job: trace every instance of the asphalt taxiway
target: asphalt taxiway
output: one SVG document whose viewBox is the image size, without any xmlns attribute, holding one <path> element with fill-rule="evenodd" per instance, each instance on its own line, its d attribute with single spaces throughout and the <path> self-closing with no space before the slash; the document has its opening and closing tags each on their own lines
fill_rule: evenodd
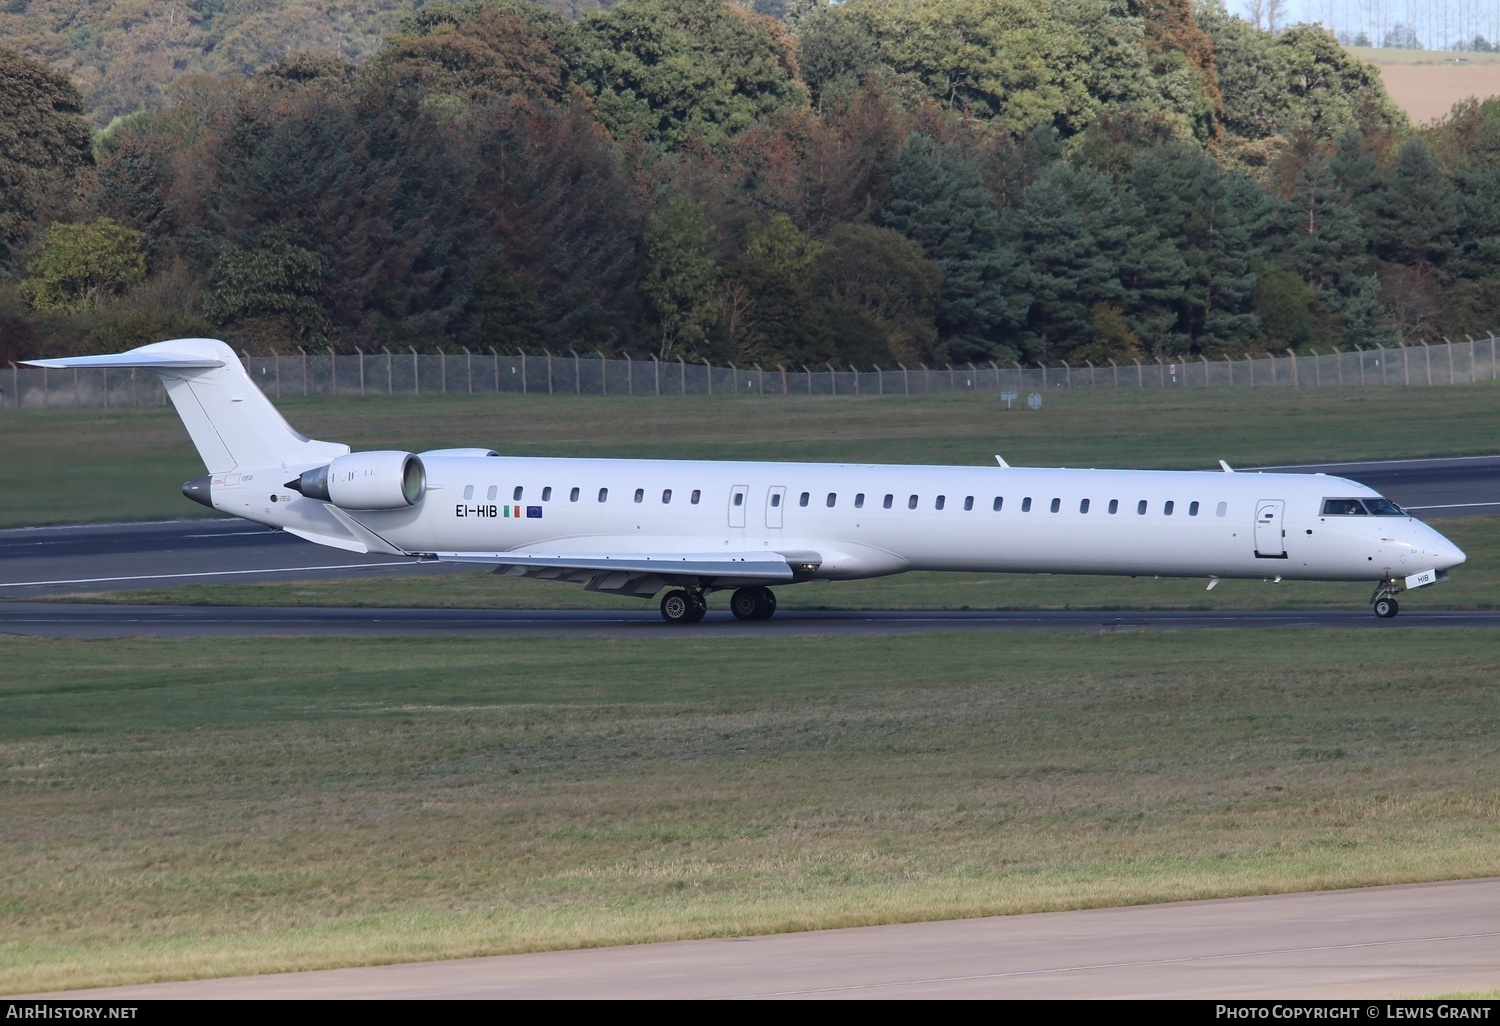
<svg viewBox="0 0 1500 1026">
<path fill-rule="evenodd" d="M 497 999 L 1004 998 L 1351 999 L 1358 1018 L 1388 1018 L 1384 1006 L 1365 1006 L 1371 1000 L 1494 990 L 1500 975 L 1500 880 L 1491 879 L 807 932 L 121 987 L 70 993 L 74 1000 L 249 999 Z"/>
</svg>

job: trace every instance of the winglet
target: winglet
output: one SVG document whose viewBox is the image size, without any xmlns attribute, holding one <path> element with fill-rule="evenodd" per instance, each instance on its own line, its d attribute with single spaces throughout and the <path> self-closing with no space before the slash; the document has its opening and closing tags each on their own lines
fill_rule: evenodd
<svg viewBox="0 0 1500 1026">
<path fill-rule="evenodd" d="M 1219 464 L 1225 473 L 1236 473 L 1223 459 L 1219 460 Z"/>
<path fill-rule="evenodd" d="M 997 462 L 1001 468 L 1008 468 L 1011 466 L 1000 455 L 996 454 L 995 458 Z"/>
</svg>

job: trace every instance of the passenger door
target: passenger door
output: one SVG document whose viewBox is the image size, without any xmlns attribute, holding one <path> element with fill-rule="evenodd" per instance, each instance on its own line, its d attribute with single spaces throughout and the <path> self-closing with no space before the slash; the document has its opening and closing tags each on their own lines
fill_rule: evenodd
<svg viewBox="0 0 1500 1026">
<path fill-rule="evenodd" d="M 1256 505 L 1255 536 L 1255 555 L 1259 558 L 1287 558 L 1285 547 L 1283 522 L 1284 500 L 1259 500 Z"/>
</svg>

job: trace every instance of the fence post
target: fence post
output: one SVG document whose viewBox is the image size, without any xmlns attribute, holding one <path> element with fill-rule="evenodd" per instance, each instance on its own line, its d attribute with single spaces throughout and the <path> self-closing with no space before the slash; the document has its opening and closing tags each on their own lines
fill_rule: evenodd
<svg viewBox="0 0 1500 1026">
<path fill-rule="evenodd" d="M 443 395 L 447 395 L 446 384 L 446 352 L 442 345 L 438 346 L 440 361 L 440 390 Z"/>
<path fill-rule="evenodd" d="M 628 353 L 624 354 L 627 361 L 627 395 L 633 396 L 633 360 Z"/>
<path fill-rule="evenodd" d="M 884 393 L 883 384 L 883 368 L 876 366 L 877 378 L 877 383 L 878 395 L 883 397 Z"/>
<path fill-rule="evenodd" d="M 651 356 L 654 369 L 655 395 L 659 397 L 661 393 L 660 384 L 660 362 L 654 353 Z"/>
<path fill-rule="evenodd" d="M 1112 368 L 1113 388 L 1119 389 L 1118 374 L 1119 366 L 1113 358 L 1108 358 Z"/>
<path fill-rule="evenodd" d="M 1092 390 L 1096 385 L 1095 366 L 1091 360 L 1085 360 L 1086 363 L 1090 371 L 1090 386 Z"/>
<path fill-rule="evenodd" d="M 388 396 L 393 394 L 393 380 L 392 355 L 388 347 L 381 347 L 386 354 L 387 374 L 387 392 Z M 278 394 L 279 392 L 279 370 L 278 372 Z"/>
<path fill-rule="evenodd" d="M 420 395 L 420 372 L 417 352 L 413 346 L 408 346 L 412 356 L 414 395 Z"/>
<path fill-rule="evenodd" d="M 738 374 L 736 365 L 731 361 L 727 361 L 731 372 L 731 394 L 738 395 Z"/>
<path fill-rule="evenodd" d="M 802 366 L 807 387 L 807 393 L 810 397 L 813 393 L 812 388 L 811 374 L 806 364 Z"/>
<path fill-rule="evenodd" d="M 500 394 L 500 373 L 498 353 L 496 347 L 491 346 L 490 350 L 492 358 L 492 376 L 494 384 L 494 391 L 497 396 Z"/>
<path fill-rule="evenodd" d="M 1310 350 L 1313 351 L 1315 371 L 1315 388 L 1321 388 L 1321 355 L 1314 350 Z"/>
<path fill-rule="evenodd" d="M 851 371 L 854 376 L 855 392 L 856 396 L 861 395 L 861 388 L 859 378 L 859 373 L 857 369 L 854 365 L 851 365 Z"/>
<path fill-rule="evenodd" d="M 581 377 L 580 358 L 576 351 L 570 348 L 570 352 L 573 356 L 575 379 L 575 393 L 581 395 Z"/>
<path fill-rule="evenodd" d="M 704 362 L 706 371 L 707 387 L 707 393 L 710 397 L 712 394 L 712 369 L 708 359 L 705 357 Z"/>
<path fill-rule="evenodd" d="M 304 396 L 308 395 L 308 367 L 306 350 L 299 346 L 298 349 L 302 356 L 302 365 L 304 389 Z"/>
<path fill-rule="evenodd" d="M 968 365 L 970 374 L 969 385 L 970 390 L 978 391 L 977 382 L 977 371 L 973 363 L 971 361 Z"/>
<path fill-rule="evenodd" d="M 1381 385 L 1387 384 L 1386 375 L 1387 364 L 1386 353 L 1384 347 L 1377 343 L 1377 348 L 1380 354 L 1377 358 L 1377 362 L 1381 369 Z"/>
<path fill-rule="evenodd" d="M 996 392 L 1000 392 L 1000 375 L 997 362 L 992 360 L 993 361 L 989 361 L 995 380 Z"/>
<path fill-rule="evenodd" d="M 1065 388 L 1071 391 L 1071 368 L 1067 363 L 1065 359 L 1062 362 L 1065 372 Z"/>
<path fill-rule="evenodd" d="M 1017 375 L 1017 391 L 1024 391 L 1024 372 L 1022 366 L 1019 361 L 1012 361 L 1016 367 Z"/>
<path fill-rule="evenodd" d="M 554 387 L 553 356 L 549 350 L 546 355 L 547 365 L 547 371 L 548 395 L 554 394 Z"/>
<path fill-rule="evenodd" d="M 607 384 L 605 359 L 601 351 L 596 350 L 596 354 L 599 358 L 600 365 L 601 387 L 601 395 L 607 395 Z"/>
<path fill-rule="evenodd" d="M 904 364 L 898 361 L 898 367 L 900 367 L 903 373 L 904 390 L 904 394 L 908 395 L 910 394 L 909 383 L 909 371 L 904 365 Z"/>
<path fill-rule="evenodd" d="M 1210 368 L 1206 356 L 1200 355 L 1200 360 L 1202 361 L 1204 368 L 1204 387 L 1208 388 L 1210 384 Z"/>
<path fill-rule="evenodd" d="M 761 365 L 756 362 L 757 380 L 757 390 L 758 394 L 764 394 L 764 371 Z"/>
<path fill-rule="evenodd" d="M 1292 371 L 1293 380 L 1292 384 L 1294 388 L 1299 386 L 1298 373 L 1295 353 L 1290 347 L 1287 351 L 1291 360 Z"/>
<path fill-rule="evenodd" d="M 1424 340 L 1420 340 L 1424 350 L 1424 358 L 1426 369 L 1427 386 L 1431 387 L 1432 383 L 1430 353 L 1430 348 Z"/>
<path fill-rule="evenodd" d="M 784 396 L 789 394 L 788 384 L 785 366 L 783 365 L 777 365 L 780 372 L 781 381 L 783 388 L 783 394 Z"/>
<path fill-rule="evenodd" d="M 1137 368 L 1138 375 L 1138 381 L 1137 385 L 1138 389 L 1143 389 L 1143 367 L 1140 360 L 1137 358 L 1132 358 Z"/>
<path fill-rule="evenodd" d="M 518 347 L 518 351 L 520 363 L 522 391 L 523 395 L 529 394 L 528 376 L 527 355 L 523 348 Z M 498 357 L 496 354 L 496 369 L 498 373 Z"/>
<path fill-rule="evenodd" d="M 1453 347 L 1451 342 L 1444 336 L 1444 341 L 1447 347 L 1448 355 L 1449 383 L 1450 385 L 1454 384 L 1453 375 L 1453 358 L 1452 353 Z"/>
<path fill-rule="evenodd" d="M 679 356 L 680 372 L 680 393 L 685 396 L 686 392 L 685 387 L 685 359 L 681 356 Z"/>
<path fill-rule="evenodd" d="M 365 372 L 362 349 L 355 347 L 358 359 L 359 373 L 359 384 L 361 398 L 365 397 Z"/>
<path fill-rule="evenodd" d="M 837 396 L 836 385 L 836 379 L 835 372 L 831 364 L 825 364 L 828 368 L 830 375 L 831 394 Z"/>
</svg>

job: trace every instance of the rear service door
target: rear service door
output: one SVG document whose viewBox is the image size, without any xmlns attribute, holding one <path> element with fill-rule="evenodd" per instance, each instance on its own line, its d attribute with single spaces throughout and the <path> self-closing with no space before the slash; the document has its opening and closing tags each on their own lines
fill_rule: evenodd
<svg viewBox="0 0 1500 1026">
<path fill-rule="evenodd" d="M 1288 558 L 1285 550 L 1283 520 L 1284 500 L 1259 500 L 1256 505 L 1255 538 L 1255 555 L 1259 558 Z"/>
</svg>

